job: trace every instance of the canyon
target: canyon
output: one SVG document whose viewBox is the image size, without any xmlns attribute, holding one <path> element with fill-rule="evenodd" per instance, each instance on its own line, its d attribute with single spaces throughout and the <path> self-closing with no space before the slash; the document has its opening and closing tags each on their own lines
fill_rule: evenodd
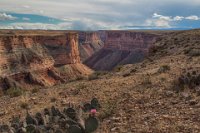
<svg viewBox="0 0 200 133">
<path fill-rule="evenodd" d="M 139 62 L 143 60 L 148 54 L 149 48 L 155 43 L 158 38 L 165 34 L 165 32 L 155 31 L 109 31 L 105 31 L 104 45 L 102 49 L 97 52 L 92 56 L 85 61 L 83 62 L 91 68 L 95 70 L 111 70 L 117 66 L 126 64 L 130 64 Z"/>
<path fill-rule="evenodd" d="M 86 60 L 90 57 L 95 53 L 99 51 L 104 45 L 104 43 L 103 38 L 101 33 L 97 31 L 93 31 L 89 32 L 90 31 L 83 32 L 79 31 L 81 32 L 78 32 L 79 36 L 79 46 L 81 61 L 85 61 Z"/>
<path fill-rule="evenodd" d="M 0 30 L 0 54 L 1 58 L 0 63 L 0 88 L 28 88 L 33 86 L 33 84 L 37 86 L 52 86 L 60 83 L 61 82 L 65 82 L 90 75 L 95 70 L 101 71 L 110 70 L 120 65 L 136 63 L 142 61 L 149 54 L 149 49 L 157 40 L 167 32 L 153 31 L 59 31 L 25 30 L 27 31 L 19 30 Z"/>
</svg>

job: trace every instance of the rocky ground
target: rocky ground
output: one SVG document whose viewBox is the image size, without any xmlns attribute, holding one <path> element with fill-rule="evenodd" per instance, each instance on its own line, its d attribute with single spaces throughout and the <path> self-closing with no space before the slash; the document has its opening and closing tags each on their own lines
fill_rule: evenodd
<svg viewBox="0 0 200 133">
<path fill-rule="evenodd" d="M 53 105 L 59 108 L 64 108 L 70 101 L 77 105 L 86 102 L 95 97 L 98 98 L 102 107 L 97 115 L 100 122 L 100 126 L 97 133 L 130 133 L 134 132 L 141 133 L 159 133 L 163 132 L 170 133 L 180 132 L 189 133 L 200 133 L 200 85 L 199 74 L 200 66 L 200 57 L 198 53 L 194 54 L 190 54 L 191 51 L 198 51 L 199 43 L 192 45 L 194 47 L 188 52 L 182 52 L 186 49 L 179 48 L 172 53 L 170 48 L 166 48 L 166 45 L 162 45 L 158 44 L 159 49 L 159 53 L 150 56 L 141 63 L 119 66 L 111 72 L 96 72 L 87 79 L 80 79 L 60 85 L 47 88 L 38 89 L 27 91 L 18 97 L 12 98 L 8 96 L 2 96 L 0 99 L 0 123 L 7 123 L 13 115 L 17 116 L 20 115 L 23 120 L 27 110 L 22 105 L 26 104 L 28 107 L 31 114 L 42 111 L 45 108 L 49 108 Z M 172 43 L 174 49 L 178 48 Z M 192 73 L 191 75 L 187 73 Z"/>
<path fill-rule="evenodd" d="M 10 98 L 7 96 L 0 97 L 1 115 L 1 123 L 5 123 L 14 115 L 18 115 L 25 116 L 26 111 L 21 105 L 25 103 L 28 104 L 31 114 L 42 110 L 47 107 L 55 106 L 61 108 L 65 107 L 67 103 L 72 101 L 76 104 L 87 101 L 96 96 L 100 101 L 102 108 L 98 114 L 101 124 L 97 132 L 117 132 L 121 133 L 134 132 L 199 132 L 200 128 L 199 124 L 200 120 L 200 114 L 199 110 L 200 104 L 200 99 L 197 86 L 195 90 L 186 87 L 184 90 L 178 91 L 174 89 L 174 82 L 179 76 L 182 70 L 187 67 L 199 68 L 200 57 L 192 58 L 192 62 L 187 56 L 182 55 L 180 56 L 168 56 L 152 62 L 146 60 L 142 63 L 131 65 L 127 65 L 117 70 L 119 72 L 105 73 L 101 73 L 99 76 L 88 79 L 84 79 L 44 89 L 41 89 L 36 92 L 31 91 L 26 93 L 19 97 L 14 98 Z M 164 65 L 168 65 L 170 69 L 165 71 L 161 71 Z"/>
</svg>

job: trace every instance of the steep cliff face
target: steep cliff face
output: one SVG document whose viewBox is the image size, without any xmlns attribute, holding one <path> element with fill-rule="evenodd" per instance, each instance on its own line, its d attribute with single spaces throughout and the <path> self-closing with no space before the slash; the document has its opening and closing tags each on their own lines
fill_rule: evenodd
<svg viewBox="0 0 200 133">
<path fill-rule="evenodd" d="M 81 60 L 84 61 L 90 57 L 95 53 L 100 50 L 103 46 L 104 44 L 100 37 L 100 33 L 99 35 L 98 31 L 94 32 L 79 32 L 79 48 L 80 52 Z"/>
<path fill-rule="evenodd" d="M 51 86 L 61 82 L 64 82 L 70 79 L 75 78 L 82 75 L 88 75 L 93 71 L 81 63 L 79 54 L 78 45 L 78 33 L 54 33 L 52 32 L 44 34 L 45 33 L 38 33 L 32 34 L 13 32 L 15 33 L 0 35 L 0 56 L 1 60 L 0 61 L 0 88 L 21 87 L 23 86 L 24 88 L 29 87 L 33 85 L 47 86 Z"/>
<path fill-rule="evenodd" d="M 126 64 L 139 62 L 143 60 L 144 58 L 148 53 L 149 48 L 153 45 L 156 40 L 162 34 L 159 32 L 150 32 L 122 31 L 106 31 L 105 43 L 103 48 L 88 59 L 83 63 L 87 64 L 90 67 L 96 70 L 110 70 L 114 68 L 115 66 L 120 65 Z"/>
<path fill-rule="evenodd" d="M 65 36 L 62 35 L 58 36 L 41 37 L 41 39 L 39 40 L 41 44 L 45 44 L 44 45 L 48 50 L 50 54 L 51 54 L 55 61 L 55 65 L 57 66 L 67 64 L 81 63 L 80 59 L 78 45 L 78 38 L 77 34 L 73 33 L 75 34 L 70 33 L 72 34 L 68 34 Z"/>
</svg>

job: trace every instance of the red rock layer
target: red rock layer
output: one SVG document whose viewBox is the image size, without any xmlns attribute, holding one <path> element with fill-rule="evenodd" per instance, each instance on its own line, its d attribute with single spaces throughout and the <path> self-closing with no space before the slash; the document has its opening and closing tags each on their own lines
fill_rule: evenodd
<svg viewBox="0 0 200 133">
<path fill-rule="evenodd" d="M 1 76 L 0 83 L 0 88 L 4 88 L 15 87 L 19 85 L 25 86 L 35 84 L 45 86 L 51 86 L 58 83 L 71 78 L 76 78 L 77 76 L 86 75 L 92 72 L 92 70 L 82 64 L 81 63 L 79 54 L 78 43 L 78 34 L 70 32 L 71 33 L 67 33 L 60 32 L 56 33 L 52 32 L 48 32 L 31 34 L 22 31 L 26 33 L 21 33 L 16 32 L 9 34 L 0 35 L 0 78 Z M 63 73 L 63 69 L 60 69 L 61 65 L 71 69 L 70 74 L 65 71 Z M 84 69 L 77 69 L 77 66 L 84 66 Z M 73 72 L 75 76 L 67 76 L 69 75 L 73 75 Z"/>
</svg>

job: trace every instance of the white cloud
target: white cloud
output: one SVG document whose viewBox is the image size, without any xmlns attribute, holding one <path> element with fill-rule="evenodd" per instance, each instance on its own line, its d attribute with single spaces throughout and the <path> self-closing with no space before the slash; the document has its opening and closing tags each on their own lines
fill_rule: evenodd
<svg viewBox="0 0 200 133">
<path fill-rule="evenodd" d="M 200 17 L 199 17 L 195 15 L 192 15 L 187 17 L 184 19 L 193 20 L 200 20 Z"/>
<path fill-rule="evenodd" d="M 0 13 L 0 21 L 10 20 L 14 20 L 18 18 L 11 16 L 13 15 L 9 15 L 5 13 Z"/>
<path fill-rule="evenodd" d="M 159 18 L 157 19 L 168 21 L 172 21 L 173 20 L 171 16 L 167 16 L 161 15 L 157 13 L 154 13 L 152 17 L 155 18 Z"/>
<path fill-rule="evenodd" d="M 188 16 L 186 17 L 180 16 L 176 16 L 174 17 L 161 15 L 157 13 L 154 13 L 152 17 L 153 18 L 164 20 L 169 21 L 180 21 L 184 19 L 191 20 L 200 20 L 200 17 L 199 17 L 195 15 Z"/>
<path fill-rule="evenodd" d="M 156 13 L 154 13 L 153 16 L 153 18 L 159 18 L 163 16 Z"/>
<path fill-rule="evenodd" d="M 160 28 L 158 27 L 166 28 L 170 28 L 171 27 L 169 21 L 162 19 L 148 19 L 145 21 L 145 25 L 148 26 L 153 27 L 157 27 Z"/>
<path fill-rule="evenodd" d="M 172 19 L 175 21 L 180 21 L 184 19 L 184 17 L 182 16 L 176 16 Z"/>
</svg>

